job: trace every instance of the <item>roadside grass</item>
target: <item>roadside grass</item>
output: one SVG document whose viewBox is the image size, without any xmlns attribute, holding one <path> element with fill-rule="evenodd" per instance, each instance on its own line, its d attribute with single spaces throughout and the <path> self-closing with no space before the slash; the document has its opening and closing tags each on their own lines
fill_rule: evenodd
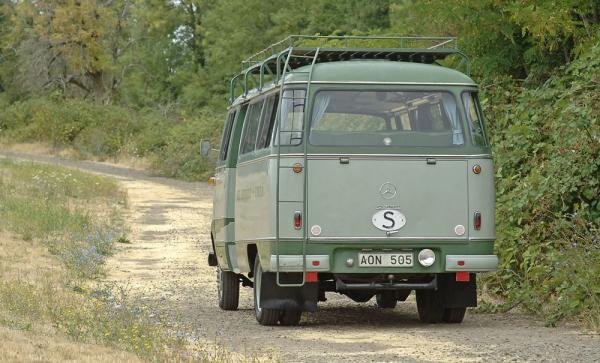
<svg viewBox="0 0 600 363">
<path fill-rule="evenodd" d="M 124 235 L 125 231 L 120 212 L 126 201 L 125 196 L 113 180 L 73 170 L 62 169 L 57 167 L 30 163 L 16 163 L 6 160 L 0 160 L 0 227 L 7 231 L 13 232 L 26 241 L 38 240 L 47 246 L 51 252 L 60 258 L 76 277 L 90 278 L 100 273 L 102 264 L 107 256 L 112 253 L 114 241 Z"/>
<path fill-rule="evenodd" d="M 115 348 L 120 361 L 124 350 L 136 354 L 126 359 L 134 359 L 136 355 L 144 360 L 163 361 L 232 361 L 231 356 L 222 349 L 200 345 L 191 350 L 188 342 L 171 334 L 119 291 L 101 286 L 94 279 L 102 275 L 104 261 L 114 250 L 114 245 L 119 239 L 125 240 L 125 229 L 121 212 L 126 203 L 126 196 L 112 179 L 59 167 L 0 159 L 0 323 L 16 334 L 29 334 L 35 336 L 65 336 L 82 344 L 103 345 Z M 48 360 L 61 360 L 56 357 L 46 356 Z"/>
</svg>

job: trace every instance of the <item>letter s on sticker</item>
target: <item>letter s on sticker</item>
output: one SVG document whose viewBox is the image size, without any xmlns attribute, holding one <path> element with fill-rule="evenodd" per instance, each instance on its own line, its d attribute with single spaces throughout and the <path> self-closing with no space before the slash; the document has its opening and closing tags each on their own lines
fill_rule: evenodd
<svg viewBox="0 0 600 363">
<path fill-rule="evenodd" d="M 394 213 L 391 211 L 386 211 L 383 215 L 383 217 L 387 220 L 391 222 L 391 225 L 381 225 L 385 228 L 391 229 L 392 228 L 395 226 L 395 220 L 389 216 L 392 215 L 392 217 Z"/>
</svg>

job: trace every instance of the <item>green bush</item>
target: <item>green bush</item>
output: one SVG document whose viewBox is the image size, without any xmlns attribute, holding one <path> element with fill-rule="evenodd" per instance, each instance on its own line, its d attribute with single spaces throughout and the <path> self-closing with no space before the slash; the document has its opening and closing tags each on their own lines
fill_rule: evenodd
<svg viewBox="0 0 600 363">
<path fill-rule="evenodd" d="M 207 138 L 217 144 L 222 121 L 222 117 L 214 112 L 204 110 L 185 117 L 179 116 L 166 117 L 153 110 L 138 110 L 112 105 L 102 105 L 84 100 L 56 98 L 32 98 L 27 100 L 13 103 L 0 112 L 0 139 L 4 142 L 46 142 L 57 148 L 71 147 L 83 158 L 96 158 L 101 160 L 123 156 L 132 157 L 145 157 L 151 160 L 155 171 L 161 175 L 199 181 L 212 167 L 212 162 L 199 156 L 199 145 L 201 140 Z"/>
<path fill-rule="evenodd" d="M 501 271 L 488 279 L 492 291 L 508 298 L 506 308 L 518 304 L 543 316 L 550 325 L 565 317 L 584 317 L 591 326 L 600 330 L 600 118 L 598 85 L 600 81 L 600 46 L 595 46 L 589 53 L 558 73 L 537 89 L 524 89 L 510 81 L 500 81 L 498 85 L 487 90 L 485 100 L 492 137 L 496 167 L 498 238 L 496 248 L 501 260 Z"/>
<path fill-rule="evenodd" d="M 154 150 L 153 167 L 162 175 L 189 180 L 196 180 L 205 176 L 215 168 L 211 159 L 201 157 L 199 147 L 201 139 L 210 139 L 213 145 L 217 145 L 222 121 L 221 117 L 217 117 L 208 112 L 204 112 L 192 119 L 186 120 L 176 125 L 169 130 L 162 147 Z"/>
</svg>

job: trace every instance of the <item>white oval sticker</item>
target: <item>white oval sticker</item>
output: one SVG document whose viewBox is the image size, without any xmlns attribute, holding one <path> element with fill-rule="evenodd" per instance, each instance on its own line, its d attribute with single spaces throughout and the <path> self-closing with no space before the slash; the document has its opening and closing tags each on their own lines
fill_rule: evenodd
<svg viewBox="0 0 600 363">
<path fill-rule="evenodd" d="M 377 228 L 383 231 L 394 231 L 398 230 L 403 227 L 406 223 L 406 218 L 401 212 L 397 210 L 386 209 L 378 211 L 373 215 L 372 220 L 373 225 Z"/>
</svg>

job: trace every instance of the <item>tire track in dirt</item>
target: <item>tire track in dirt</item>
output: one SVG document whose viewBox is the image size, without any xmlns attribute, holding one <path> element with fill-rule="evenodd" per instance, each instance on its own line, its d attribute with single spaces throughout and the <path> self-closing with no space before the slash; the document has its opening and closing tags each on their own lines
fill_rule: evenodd
<svg viewBox="0 0 600 363">
<path fill-rule="evenodd" d="M 252 290 L 241 288 L 240 311 L 221 311 L 217 306 L 216 271 L 207 265 L 206 258 L 210 245 L 209 231 L 212 206 L 212 190 L 205 183 L 188 183 L 171 179 L 152 177 L 145 172 L 104 163 L 64 160 L 46 156 L 35 156 L 11 153 L 0 153 L 10 157 L 58 164 L 114 177 L 127 189 L 129 200 L 130 244 L 120 245 L 118 253 L 108 262 L 108 279 L 128 288 L 129 294 L 168 319 L 162 323 L 176 332 L 185 332 L 193 340 L 222 343 L 229 350 L 243 354 L 274 355 L 284 361 L 378 361 L 600 361 L 600 336 L 582 333 L 575 327 L 562 326 L 555 328 L 544 327 L 543 323 L 527 315 L 518 313 L 496 314 L 474 314 L 468 312 L 462 325 L 423 325 L 418 320 L 413 296 L 393 310 L 379 310 L 373 301 L 366 304 L 358 304 L 335 294 L 327 294 L 329 301 L 320 304 L 318 313 L 305 314 L 300 327 L 262 327 L 255 322 L 252 310 Z"/>
</svg>

